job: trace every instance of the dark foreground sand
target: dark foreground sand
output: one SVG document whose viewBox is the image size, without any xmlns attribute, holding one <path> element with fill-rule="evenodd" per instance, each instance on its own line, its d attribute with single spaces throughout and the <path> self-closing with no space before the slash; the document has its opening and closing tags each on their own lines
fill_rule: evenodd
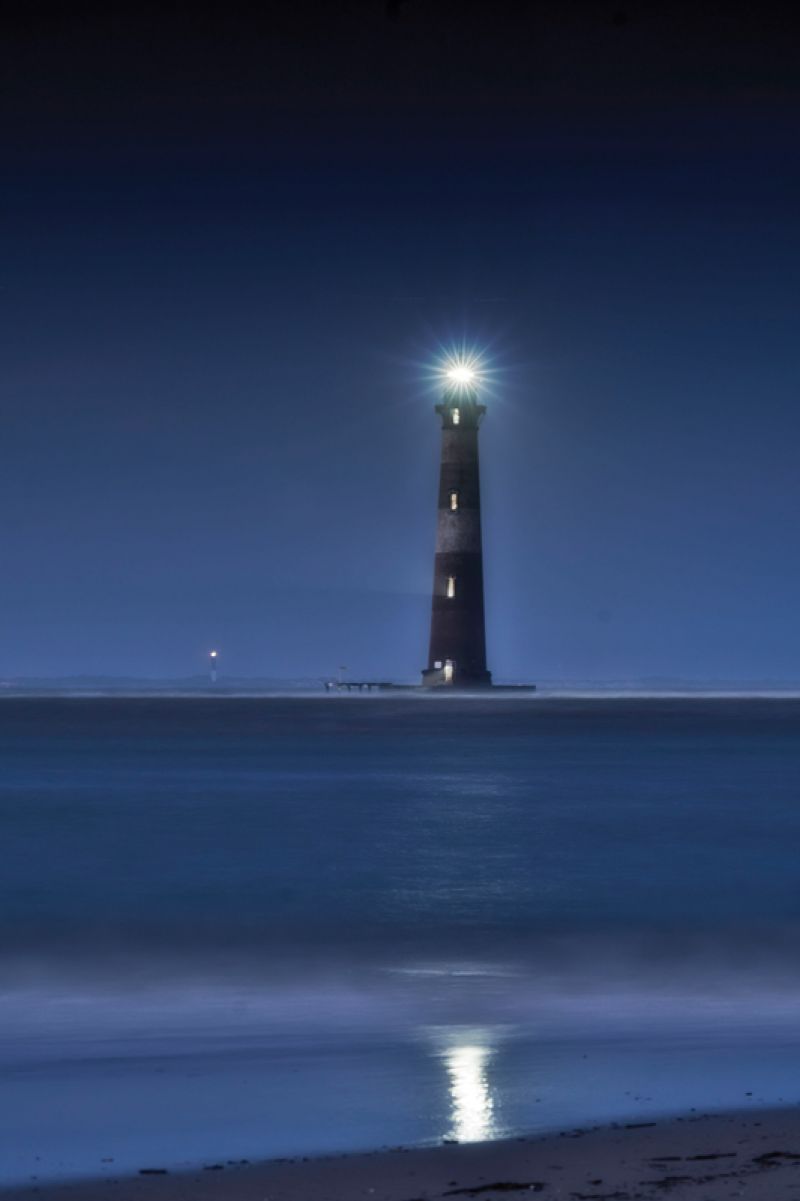
<svg viewBox="0 0 800 1201">
<path fill-rule="evenodd" d="M 403 1201 L 475 1198 L 488 1201 L 541 1193 L 542 1197 L 618 1201 L 665 1197 L 703 1201 L 733 1198 L 800 1201 L 800 1112 L 800 1108 L 685 1118 L 492 1143 L 380 1152 L 320 1159 L 273 1161 L 255 1165 L 209 1162 L 201 1171 L 164 1173 L 156 1164 L 136 1177 L 57 1185 L 32 1186 L 0 1193 L 3 1201 L 14 1198 L 43 1201 L 306 1201 Z"/>
</svg>

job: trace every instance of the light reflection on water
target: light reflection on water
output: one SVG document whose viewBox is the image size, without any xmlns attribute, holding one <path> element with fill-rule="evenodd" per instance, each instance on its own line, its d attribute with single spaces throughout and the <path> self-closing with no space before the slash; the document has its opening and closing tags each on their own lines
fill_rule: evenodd
<svg viewBox="0 0 800 1201">
<path fill-rule="evenodd" d="M 494 1050 L 486 1045 L 464 1044 L 451 1047 L 444 1054 L 444 1060 L 448 1074 L 452 1129 L 451 1136 L 461 1142 L 473 1142 L 493 1138 L 496 1132 L 495 1113 L 495 1100 L 488 1080 L 488 1066 Z"/>
</svg>

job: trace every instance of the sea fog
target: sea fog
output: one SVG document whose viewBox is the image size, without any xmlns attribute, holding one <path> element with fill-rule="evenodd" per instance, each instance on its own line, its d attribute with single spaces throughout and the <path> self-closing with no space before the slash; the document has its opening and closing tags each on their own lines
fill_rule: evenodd
<svg viewBox="0 0 800 1201">
<path fill-rule="evenodd" d="M 800 1048 L 797 873 L 800 701 L 785 699 L 327 698 L 4 699 L 0 704 L 0 797 L 4 862 L 0 886 L 0 1158 L 4 1180 L 105 1173 L 159 1166 L 509 1134 L 610 1120 L 633 1121 L 680 1110 L 792 1101 Z"/>
</svg>

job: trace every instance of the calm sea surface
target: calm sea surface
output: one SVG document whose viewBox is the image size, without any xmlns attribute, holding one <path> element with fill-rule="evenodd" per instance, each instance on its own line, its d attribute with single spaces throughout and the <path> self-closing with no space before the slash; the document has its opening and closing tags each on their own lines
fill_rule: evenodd
<svg viewBox="0 0 800 1201">
<path fill-rule="evenodd" d="M 481 1138 L 609 1120 L 638 1120 L 674 1110 L 800 1101 L 800 702 L 788 700 L 602 700 L 426 698 L 131 699 L 1 700 L 0 709 L 0 1182 L 427 1141 Z"/>
</svg>

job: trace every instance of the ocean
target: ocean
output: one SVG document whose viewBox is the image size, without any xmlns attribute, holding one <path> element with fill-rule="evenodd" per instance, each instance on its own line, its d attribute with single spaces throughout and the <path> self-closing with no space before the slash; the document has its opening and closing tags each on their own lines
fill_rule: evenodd
<svg viewBox="0 0 800 1201">
<path fill-rule="evenodd" d="M 489 1138 L 606 1122 L 644 1122 L 669 1113 L 797 1102 L 800 1059 L 800 701 L 791 699 L 438 697 L 386 696 L 1 699 L 0 709 L 0 1183 L 419 1143 Z"/>
</svg>

